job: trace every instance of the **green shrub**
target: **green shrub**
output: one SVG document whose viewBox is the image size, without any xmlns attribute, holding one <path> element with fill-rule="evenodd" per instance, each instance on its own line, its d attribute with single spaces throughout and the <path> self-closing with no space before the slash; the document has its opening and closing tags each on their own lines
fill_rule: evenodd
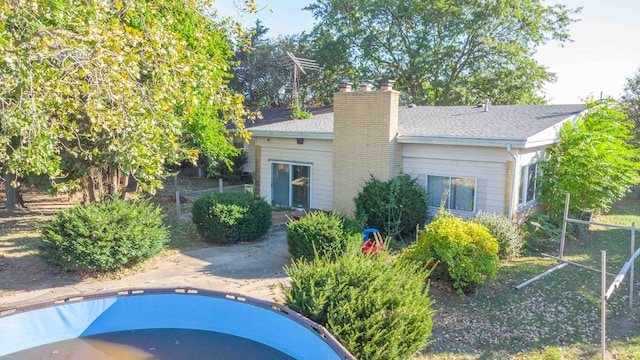
<svg viewBox="0 0 640 360">
<path fill-rule="evenodd" d="M 395 262 L 390 264 L 383 255 L 365 256 L 356 251 L 349 251 L 335 261 L 325 258 L 317 258 L 310 262 L 304 261 L 297 261 L 285 269 L 291 280 L 291 287 L 285 290 L 287 306 L 324 326 L 358 359 L 404 359 L 408 358 L 426 345 L 432 329 L 432 319 L 434 312 L 431 299 L 427 295 L 428 289 L 424 282 L 429 273 L 423 268 L 414 264 Z"/>
<path fill-rule="evenodd" d="M 431 277 L 438 278 L 451 282 L 453 286 L 461 296 L 479 284 L 483 284 L 485 277 L 495 278 L 499 264 L 498 251 L 498 243 L 485 227 L 476 223 L 451 216 L 448 212 L 440 212 L 436 218 L 419 233 L 418 241 L 406 249 L 402 254 L 402 258 L 412 261 L 416 261 L 425 264 L 437 263 Z"/>
<path fill-rule="evenodd" d="M 562 232 L 562 219 L 555 219 L 546 214 L 534 214 L 529 216 L 523 225 L 523 229 L 525 236 L 525 240 L 524 249 L 527 254 L 538 254 L 542 252 L 547 252 L 558 251 Z M 573 234 L 575 229 L 572 223 L 567 223 L 566 239 L 571 240 L 576 238 Z"/>
<path fill-rule="evenodd" d="M 500 214 L 484 212 L 480 211 L 473 216 L 470 220 L 486 227 L 491 235 L 497 239 L 499 247 L 498 256 L 502 259 L 509 259 L 519 256 L 525 240 L 520 228 L 505 216 Z"/>
<path fill-rule="evenodd" d="M 72 208 L 58 212 L 52 219 L 41 226 L 42 244 L 39 248 L 39 254 L 44 261 L 64 271 L 95 272 L 110 272 L 152 257 L 160 252 L 169 238 L 167 229 L 162 223 L 163 216 L 160 209 L 152 205 L 147 201 L 127 201 L 115 198 L 98 203 L 91 203 L 87 205 L 78 205 Z"/>
<path fill-rule="evenodd" d="M 356 218 L 361 219 L 365 226 L 379 229 L 384 236 L 397 240 L 401 238 L 413 238 L 417 224 L 422 227 L 428 216 L 428 209 L 425 191 L 423 187 L 417 184 L 417 180 L 405 174 L 386 182 L 381 182 L 372 176 L 355 198 L 355 212 Z"/>
<path fill-rule="evenodd" d="M 226 183 L 234 183 L 234 184 L 242 182 L 243 168 L 248 161 L 248 156 L 246 151 L 242 150 L 236 155 L 231 156 L 230 160 L 230 164 L 223 162 L 219 162 L 215 167 L 212 172 L 213 176 L 222 178 Z"/>
<path fill-rule="evenodd" d="M 268 203 L 261 198 L 246 192 L 241 193 L 214 193 L 203 196 L 194 202 L 192 210 L 192 219 L 199 234 L 207 240 L 220 244 L 229 244 L 246 241 L 254 241 L 265 235 L 271 226 L 271 208 Z"/>
<path fill-rule="evenodd" d="M 349 242 L 359 243 L 361 239 L 359 234 L 347 229 L 350 225 L 347 219 L 343 216 L 337 213 L 332 213 L 328 214 L 322 211 L 314 211 L 301 218 L 300 220 L 289 222 L 287 226 L 287 240 L 289 252 L 294 259 L 302 258 L 308 260 L 312 260 L 316 255 L 334 257 L 343 253 L 346 249 Z"/>
<path fill-rule="evenodd" d="M 309 119 L 313 117 L 313 114 L 310 113 L 301 109 L 296 105 L 291 109 L 291 113 L 289 115 L 289 119 L 292 120 L 296 120 Z"/>
</svg>

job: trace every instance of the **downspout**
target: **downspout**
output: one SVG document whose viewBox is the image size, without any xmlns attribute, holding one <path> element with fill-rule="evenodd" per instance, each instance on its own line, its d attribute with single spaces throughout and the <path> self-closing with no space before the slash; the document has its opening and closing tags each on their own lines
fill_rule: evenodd
<svg viewBox="0 0 640 360">
<path fill-rule="evenodd" d="M 512 178 L 512 187 L 510 199 L 509 210 L 508 219 L 512 222 L 514 203 L 514 201 L 516 189 L 515 187 L 516 181 L 516 169 L 518 169 L 518 162 L 517 158 L 511 149 L 511 144 L 507 144 L 507 151 L 513 159 L 514 161 L 513 171 Z"/>
</svg>

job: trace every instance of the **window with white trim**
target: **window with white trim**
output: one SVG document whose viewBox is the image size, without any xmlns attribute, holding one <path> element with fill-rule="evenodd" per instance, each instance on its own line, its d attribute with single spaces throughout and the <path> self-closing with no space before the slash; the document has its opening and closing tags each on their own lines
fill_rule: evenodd
<svg viewBox="0 0 640 360">
<path fill-rule="evenodd" d="M 528 165 L 521 167 L 521 177 L 519 193 L 520 195 L 520 199 L 519 203 L 521 206 L 529 204 L 535 202 L 536 198 L 536 189 L 537 167 L 537 163 L 534 162 Z"/>
<path fill-rule="evenodd" d="M 444 204 L 445 209 L 471 212 L 475 211 L 476 178 L 447 176 L 427 175 L 426 187 L 428 204 L 432 207 L 440 207 L 445 190 L 448 194 Z"/>
</svg>

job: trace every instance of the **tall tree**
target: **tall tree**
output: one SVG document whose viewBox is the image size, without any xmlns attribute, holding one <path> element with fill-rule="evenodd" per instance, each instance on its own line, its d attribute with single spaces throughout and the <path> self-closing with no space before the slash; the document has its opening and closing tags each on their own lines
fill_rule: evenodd
<svg viewBox="0 0 640 360">
<path fill-rule="evenodd" d="M 638 69 L 634 75 L 627 79 L 627 82 L 624 88 L 624 93 L 621 99 L 621 103 L 624 107 L 625 112 L 634 125 L 634 143 L 636 147 L 640 147 L 640 69 Z"/>
<path fill-rule="evenodd" d="M 540 202 L 549 206 L 549 214 L 561 220 L 564 209 L 565 194 L 571 193 L 570 212 L 575 216 L 581 216 L 584 211 L 607 211 L 611 204 L 625 195 L 633 185 L 640 183 L 640 149 L 632 147 L 628 141 L 631 136 L 632 125 L 628 120 L 621 107 L 609 98 L 595 103 L 588 104 L 589 109 L 575 124 L 567 123 L 560 130 L 560 142 L 546 152 L 545 159 L 541 164 L 541 176 L 538 188 Z"/>
<path fill-rule="evenodd" d="M 531 58 L 537 48 L 551 39 L 561 42 L 569 41 L 568 26 L 574 20 L 570 17 L 579 10 L 571 10 L 562 5 L 544 6 L 540 0 L 477 0 L 473 1 L 441 0 L 319 0 L 307 7 L 318 21 L 311 32 L 316 54 L 324 57 L 325 70 L 338 78 L 358 74 L 358 78 L 392 78 L 397 80 L 396 87 L 405 93 L 404 101 L 428 105 L 473 104 L 488 97 L 497 104 L 541 103 L 545 100 L 538 94 L 546 83 L 553 80 L 555 76 Z"/>
<path fill-rule="evenodd" d="M 254 108 L 277 107 L 289 107 L 292 102 L 291 94 L 293 70 L 287 52 L 290 52 L 300 57 L 307 57 L 309 52 L 305 32 L 299 35 L 281 36 L 274 38 L 268 37 L 268 30 L 258 19 L 251 31 L 250 45 L 237 50 L 234 58 L 235 64 L 233 71 L 234 76 L 230 83 L 231 88 L 245 96 L 245 104 Z M 317 74 L 298 74 L 299 91 L 303 100 L 309 98 L 309 82 Z M 285 90 L 284 94 L 279 90 Z"/>
<path fill-rule="evenodd" d="M 233 27 L 229 22 L 215 20 L 207 14 L 216 13 L 200 0 L 79 1 L 11 0 L 0 8 L 0 161 L 5 177 L 12 178 L 33 174 L 45 174 L 57 190 L 85 187 L 91 200 L 99 200 L 103 194 L 121 191 L 129 176 L 135 178 L 140 189 L 151 191 L 160 186 L 166 164 L 185 158 L 194 159 L 200 152 L 215 160 L 223 160 L 236 150 L 227 138 L 224 123 L 233 122 L 242 131 L 244 111 L 241 96 L 227 91 L 231 53 L 229 42 Z"/>
</svg>

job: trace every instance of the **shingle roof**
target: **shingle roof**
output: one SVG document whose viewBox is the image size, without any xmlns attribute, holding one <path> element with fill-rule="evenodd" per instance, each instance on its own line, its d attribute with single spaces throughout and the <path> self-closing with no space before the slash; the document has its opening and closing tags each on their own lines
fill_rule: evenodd
<svg viewBox="0 0 640 360">
<path fill-rule="evenodd" d="M 581 104 L 573 105 L 498 105 L 490 106 L 488 112 L 484 112 L 482 107 L 458 106 L 434 106 L 400 107 L 399 112 L 398 138 L 421 137 L 428 137 L 474 139 L 524 140 L 560 122 L 576 115 L 585 109 L 585 105 Z M 281 132 L 283 136 L 297 134 L 295 136 L 329 134 L 333 133 L 333 113 L 328 113 L 305 120 L 294 120 L 278 122 L 267 125 L 254 127 L 250 130 L 257 135 L 269 135 L 274 136 Z"/>
<path fill-rule="evenodd" d="M 282 121 L 260 126 L 251 127 L 249 131 L 254 134 L 259 135 L 263 135 L 268 134 L 274 137 L 277 133 L 281 133 L 284 136 L 298 136 L 302 137 L 312 135 L 321 136 L 329 138 L 332 138 L 333 128 L 333 112 L 314 116 L 310 119 L 290 120 Z"/>
<path fill-rule="evenodd" d="M 562 121 L 579 113 L 585 109 L 585 105 L 579 104 L 575 105 L 512 105 L 490 106 L 489 111 L 485 112 L 482 107 L 457 106 L 404 107 L 399 110 L 399 136 L 452 137 L 484 139 L 483 138 L 524 140 Z"/>
<path fill-rule="evenodd" d="M 250 129 L 255 128 L 261 126 L 288 121 L 288 117 L 291 113 L 291 109 L 287 108 L 266 108 L 258 110 L 262 113 L 262 119 L 258 119 L 254 121 L 245 121 L 245 128 Z M 315 116 L 330 113 L 333 111 L 331 106 L 327 106 L 323 107 L 317 107 L 304 109 L 311 113 Z M 233 128 L 230 124 L 230 129 Z"/>
</svg>

